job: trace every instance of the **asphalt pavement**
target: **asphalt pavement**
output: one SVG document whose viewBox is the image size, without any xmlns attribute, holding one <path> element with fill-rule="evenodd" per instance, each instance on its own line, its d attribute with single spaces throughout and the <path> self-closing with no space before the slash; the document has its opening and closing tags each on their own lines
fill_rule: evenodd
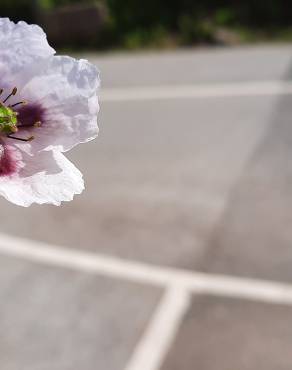
<svg viewBox="0 0 292 370">
<path fill-rule="evenodd" d="M 289 83 L 292 76 L 292 45 L 223 48 L 125 54 L 116 53 L 105 55 L 88 54 L 84 56 L 99 66 L 102 79 L 101 110 L 99 118 L 100 134 L 97 140 L 73 149 L 68 156 L 84 174 L 86 188 L 83 194 L 60 207 L 46 206 L 33 206 L 28 209 L 18 208 L 1 199 L 0 252 L 0 370 L 144 370 L 290 370 L 292 363 L 291 341 L 292 329 L 292 94 L 272 88 L 276 84 Z M 182 95 L 179 89 L 187 87 Z"/>
</svg>

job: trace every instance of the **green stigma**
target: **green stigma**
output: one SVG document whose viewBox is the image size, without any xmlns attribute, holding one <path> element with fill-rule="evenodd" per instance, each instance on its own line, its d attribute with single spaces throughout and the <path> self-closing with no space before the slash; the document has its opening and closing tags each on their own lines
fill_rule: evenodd
<svg viewBox="0 0 292 370">
<path fill-rule="evenodd" d="M 17 131 L 17 113 L 10 108 L 0 103 L 0 135 L 1 133 L 5 134 L 9 134 L 13 133 Z"/>
</svg>

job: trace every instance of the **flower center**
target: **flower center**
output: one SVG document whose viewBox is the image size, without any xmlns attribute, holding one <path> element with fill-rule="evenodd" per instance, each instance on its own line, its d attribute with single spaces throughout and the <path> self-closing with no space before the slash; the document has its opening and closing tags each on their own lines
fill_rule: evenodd
<svg viewBox="0 0 292 370">
<path fill-rule="evenodd" d="M 24 100 L 11 105 L 4 104 L 11 98 L 9 97 L 16 95 L 17 91 L 17 87 L 14 87 L 10 94 L 2 101 L 0 99 L 0 137 L 4 135 L 9 138 L 13 139 L 27 142 L 32 140 L 35 138 L 33 136 L 26 138 L 20 138 L 11 135 L 17 132 L 22 125 L 18 123 L 18 119 L 17 118 L 18 112 L 14 111 L 13 109 L 15 106 L 27 104 Z M 0 88 L 0 96 L 4 90 Z"/>
<path fill-rule="evenodd" d="M 0 133 L 7 134 L 9 134 L 17 132 L 17 113 L 10 108 L 5 106 L 0 103 Z"/>
</svg>

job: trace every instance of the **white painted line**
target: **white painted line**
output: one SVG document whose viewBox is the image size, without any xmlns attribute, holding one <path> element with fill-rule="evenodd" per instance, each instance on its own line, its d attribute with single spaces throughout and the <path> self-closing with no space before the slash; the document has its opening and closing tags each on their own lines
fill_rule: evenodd
<svg viewBox="0 0 292 370">
<path fill-rule="evenodd" d="M 104 88 L 101 92 L 100 97 L 101 101 L 106 102 L 140 101 L 150 100 L 171 99 L 200 98 L 226 97 L 247 96 L 259 96 L 285 94 L 292 94 L 292 82 L 278 81 L 264 81 L 252 82 L 245 81 L 226 84 L 175 85 L 139 87 L 113 88 Z"/>
<path fill-rule="evenodd" d="M 145 332 L 140 341 L 135 349 L 133 354 L 125 370 L 156 370 L 160 368 L 167 353 L 176 335 L 177 331 L 190 304 L 190 296 L 189 292 L 179 285 L 177 285 L 168 287 L 167 289 Z"/>
<path fill-rule="evenodd" d="M 163 287 L 174 286 L 178 284 L 191 292 L 204 294 L 208 294 L 260 301 L 278 304 L 287 304 L 292 305 L 292 284 L 229 276 L 210 274 L 157 266 L 122 259 L 114 257 L 109 257 L 87 252 L 80 252 L 63 247 L 53 246 L 0 234 L 0 253 L 8 256 L 20 258 L 30 261 L 94 274 L 98 274 L 114 278 Z"/>
</svg>

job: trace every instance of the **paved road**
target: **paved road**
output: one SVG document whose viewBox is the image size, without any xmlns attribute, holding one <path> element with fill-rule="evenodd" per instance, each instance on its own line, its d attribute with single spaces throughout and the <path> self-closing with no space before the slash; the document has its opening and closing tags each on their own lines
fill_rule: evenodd
<svg viewBox="0 0 292 370">
<path fill-rule="evenodd" d="M 118 93 L 123 89 L 139 93 L 141 87 L 176 91 L 182 84 L 195 88 L 222 86 L 226 94 L 194 98 L 190 96 L 155 99 L 103 99 L 100 117 L 101 134 L 98 140 L 75 149 L 69 156 L 84 173 L 87 189 L 72 202 L 59 208 L 48 206 L 19 209 L 0 199 L 2 214 L 0 231 L 6 234 L 65 247 L 69 257 L 81 252 L 80 259 L 90 253 L 139 262 L 176 271 L 201 271 L 211 276 L 218 274 L 288 283 L 292 282 L 292 161 L 292 96 L 288 94 L 261 93 L 257 87 L 260 83 L 289 81 L 292 76 L 292 46 L 264 47 L 203 50 L 131 55 L 86 56 L 101 68 L 104 90 Z M 155 316 L 164 298 L 165 287 L 133 277 L 134 266 L 129 266 L 129 279 L 118 278 L 118 265 L 105 275 L 64 263 L 39 263 L 33 258 L 0 252 L 0 328 L 0 361 L 2 370 L 76 370 L 214 370 L 291 369 L 292 306 L 258 298 L 248 299 L 240 296 L 197 294 L 189 293 L 186 308 L 169 313 L 170 320 L 178 322 L 171 334 L 164 326 L 168 343 L 155 334 L 155 323 L 160 327 L 159 315 Z M 254 93 L 231 95 L 230 83 L 243 88 L 246 83 L 255 85 Z M 147 347 L 147 338 L 152 340 L 153 346 Z M 173 300 L 175 308 L 179 298 Z"/>
</svg>

